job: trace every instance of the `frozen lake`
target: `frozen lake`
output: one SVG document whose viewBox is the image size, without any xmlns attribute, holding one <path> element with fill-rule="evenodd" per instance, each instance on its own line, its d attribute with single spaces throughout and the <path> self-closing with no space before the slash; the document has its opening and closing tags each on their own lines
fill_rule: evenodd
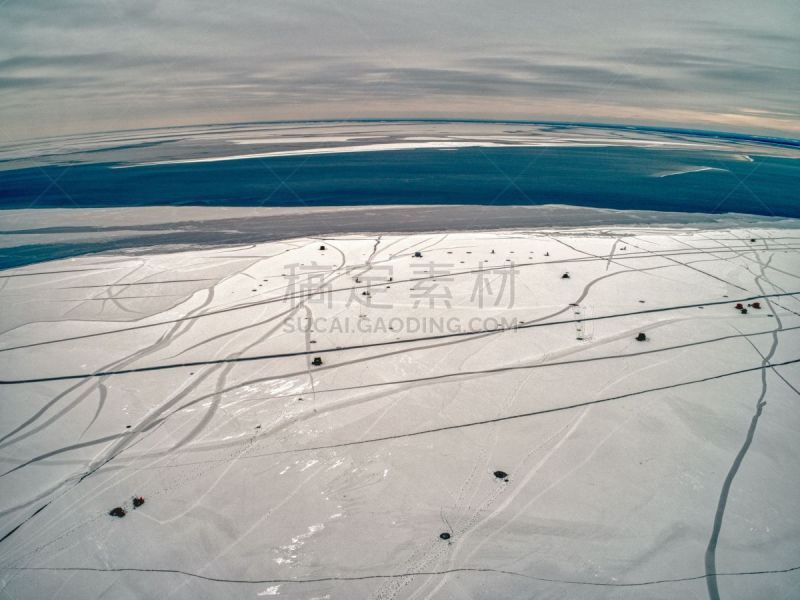
<svg viewBox="0 0 800 600">
<path fill-rule="evenodd" d="M 505 597 L 640 598 L 705 597 L 714 589 L 724 598 L 791 598 L 800 583 L 797 450 L 800 331 L 798 228 L 717 227 L 618 226 L 515 229 L 480 232 L 309 236 L 246 245 L 129 255 L 114 252 L 31 265 L 2 272 L 0 538 L 0 575 L 8 597 L 129 598 L 501 598 Z"/>
</svg>

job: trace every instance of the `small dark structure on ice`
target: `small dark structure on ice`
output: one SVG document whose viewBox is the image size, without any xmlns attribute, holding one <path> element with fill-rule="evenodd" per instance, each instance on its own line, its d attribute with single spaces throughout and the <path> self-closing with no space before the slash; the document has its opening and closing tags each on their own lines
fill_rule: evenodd
<svg viewBox="0 0 800 600">
<path fill-rule="evenodd" d="M 125 509 L 121 507 L 116 507 L 109 511 L 109 515 L 114 517 L 121 518 L 125 517 L 126 513 Z"/>
<path fill-rule="evenodd" d="M 322 251 L 326 250 L 326 246 L 324 245 L 320 245 L 319 250 Z"/>
<path fill-rule="evenodd" d="M 145 499 L 142 496 L 138 496 L 133 498 L 133 504 L 134 508 L 137 508 L 141 506 L 145 503 Z"/>
<path fill-rule="evenodd" d="M 742 308 L 740 312 L 742 313 L 740 314 L 747 314 L 748 312 L 749 311 L 745 308 Z"/>
<path fill-rule="evenodd" d="M 317 366 L 318 366 L 322 365 L 322 361 L 321 357 L 315 357 L 312 361 L 312 365 Z"/>
<path fill-rule="evenodd" d="M 501 479 L 507 482 L 508 480 L 508 474 L 502 470 L 498 470 L 493 473 L 493 474 L 496 478 Z"/>
<path fill-rule="evenodd" d="M 416 251 L 414 254 L 415 259 L 416 258 L 420 258 L 422 257 L 422 253 L 420 251 Z"/>
<path fill-rule="evenodd" d="M 447 540 L 450 539 L 451 535 L 451 534 L 447 532 L 442 532 L 439 537 L 443 540 Z"/>
<path fill-rule="evenodd" d="M 569 273 L 567 272 L 566 272 L 560 277 L 563 279 L 569 279 L 570 277 Z"/>
<path fill-rule="evenodd" d="M 751 306 L 756 309 L 761 309 L 761 305 L 759 301 L 755 301 L 757 302 L 753 302 Z"/>
<path fill-rule="evenodd" d="M 647 339 L 647 337 L 645 333 L 641 332 L 635 337 L 636 341 L 646 341 Z"/>
<path fill-rule="evenodd" d="M 744 308 L 742 303 L 737 303 L 735 306 L 736 309 L 739 310 L 743 309 Z"/>
</svg>

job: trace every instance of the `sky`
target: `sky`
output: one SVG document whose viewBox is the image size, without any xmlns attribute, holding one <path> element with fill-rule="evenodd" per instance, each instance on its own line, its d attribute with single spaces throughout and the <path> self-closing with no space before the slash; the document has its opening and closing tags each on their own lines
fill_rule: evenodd
<svg viewBox="0 0 800 600">
<path fill-rule="evenodd" d="M 224 122 L 356 118 L 458 118 L 551 120 L 671 126 L 800 137 L 800 0 L 652 0 L 503 0 L 239 0 L 221 3 L 204 0 L 0 0 L 0 143 L 83 132 Z"/>
</svg>

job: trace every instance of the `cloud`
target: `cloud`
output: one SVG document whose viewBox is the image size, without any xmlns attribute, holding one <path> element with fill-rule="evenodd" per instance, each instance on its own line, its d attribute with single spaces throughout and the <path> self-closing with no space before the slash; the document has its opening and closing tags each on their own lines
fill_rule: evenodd
<svg viewBox="0 0 800 600">
<path fill-rule="evenodd" d="M 475 0 L 406 1 L 402 3 L 376 3 L 365 0 L 304 0 L 242 1 L 224 7 L 210 0 L 68 2 L 9 0 L 0 11 L 0 140 L 74 131 L 241 119 L 421 116 L 452 111 L 452 116 L 560 118 L 590 114 L 597 119 L 617 119 L 622 115 L 728 115 L 732 126 L 756 122 L 735 117 L 759 111 L 759 127 L 769 122 L 783 128 L 785 121 L 797 115 L 798 70 L 796 28 L 800 14 L 794 3 L 772 3 L 756 6 L 742 0 L 713 0 L 700 4 L 678 0 L 668 6 L 611 0 L 589 3 L 568 0 L 555 4 L 531 0 L 510 0 L 497 7 Z"/>
</svg>

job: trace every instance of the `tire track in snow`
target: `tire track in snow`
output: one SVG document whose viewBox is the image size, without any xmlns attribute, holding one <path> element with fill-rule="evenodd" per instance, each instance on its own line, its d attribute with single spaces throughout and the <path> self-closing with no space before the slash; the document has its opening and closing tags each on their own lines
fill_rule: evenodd
<svg viewBox="0 0 800 600">
<path fill-rule="evenodd" d="M 11 570 L 62 572 L 127 573 L 147 573 L 180 575 L 212 582 L 242 584 L 300 584 L 357 581 L 414 577 L 429 575 L 433 576 L 457 573 L 492 573 L 519 577 L 542 582 L 582 586 L 622 588 L 631 587 L 642 587 L 654 585 L 695 581 L 705 579 L 710 576 L 706 574 L 701 575 L 633 582 L 604 582 L 558 579 L 535 576 L 507 570 L 475 567 L 465 567 L 440 571 L 416 572 L 389 574 L 378 574 L 358 576 L 340 576 L 320 577 L 309 579 L 241 579 L 214 577 L 176 569 L 143 568 L 55 567 L 7 567 Z M 779 569 L 748 571 L 722 572 L 712 574 L 716 577 L 732 577 L 766 575 L 789 573 L 800 570 L 800 565 Z"/>
<path fill-rule="evenodd" d="M 148 372 L 169 369 L 204 366 L 232 362 L 246 362 L 308 355 L 312 353 L 329 353 L 396 345 L 416 342 L 484 335 L 492 335 L 511 331 L 610 319 L 673 311 L 693 308 L 741 303 L 768 298 L 799 295 L 800 291 L 759 295 L 740 298 L 672 306 L 581 318 L 542 322 L 528 322 L 504 328 L 500 327 L 490 330 L 462 331 L 436 335 L 329 348 L 244 357 L 225 359 L 218 359 L 142 367 L 127 369 L 14 380 L 0 380 L 0 385 L 10 385 L 81 379 L 114 375 Z M 562 312 L 571 308 L 567 306 Z"/>
<path fill-rule="evenodd" d="M 644 351 L 636 353 L 616 355 L 604 357 L 596 357 L 585 359 L 578 359 L 566 361 L 509 367 L 503 367 L 481 371 L 437 375 L 426 378 L 386 382 L 341 388 L 321 389 L 317 389 L 315 393 L 333 392 L 349 390 L 356 390 L 369 387 L 375 387 L 385 385 L 393 385 L 405 383 L 428 382 L 426 381 L 450 377 L 477 375 L 491 374 L 496 372 L 500 373 L 512 370 L 518 370 L 544 368 L 551 366 L 558 366 L 618 358 L 624 358 L 641 355 L 682 348 L 695 345 L 741 337 L 747 337 L 767 334 L 771 332 L 759 332 L 747 334 L 733 334 L 729 336 L 725 336 L 711 340 L 700 341 L 666 348 Z M 83 443 L 63 447 L 21 463 L 12 469 L 0 475 L 2 477 L 31 463 L 62 453 L 66 453 L 89 445 L 105 443 L 112 440 L 130 436 L 131 432 L 123 432 Z M 713 377 L 710 379 L 719 378 L 760 369 L 762 367 L 755 367 L 753 368 L 726 373 Z M 177 409 L 177 411 L 197 403 L 213 395 L 209 394 L 193 400 Z M 583 403 L 564 407 L 557 407 L 553 409 L 546 409 L 550 412 L 554 412 L 587 405 L 587 403 Z M 152 423 L 140 431 L 147 431 L 161 424 L 171 415 L 166 415 L 159 421 Z M 769 368 L 800 362 L 800 358 L 789 361 L 772 365 L 768 365 Z M 662 389 L 667 389 L 673 386 L 667 386 L 664 388 L 655 388 L 651 390 L 645 390 L 629 394 L 634 395 Z M 676 384 L 674 386 L 681 386 L 702 381 L 706 381 L 708 379 L 703 379 Z M 407 435 L 417 435 L 430 432 L 439 431 L 439 429 L 429 430 L 418 433 L 412 433 Z M 782 330 L 787 331 L 800 329 L 800 326 L 789 328 Z M 453 425 L 443 429 L 456 428 L 460 427 L 463 425 Z M 604 402 L 618 398 L 596 400 L 596 402 Z M 188 464 L 200 464 L 214 461 L 201 461 L 197 463 L 185 463 Z M 367 443 L 371 441 L 378 441 L 384 438 L 380 438 L 376 440 L 366 440 L 362 443 Z M 315 414 L 310 414 L 305 417 L 310 418 L 316 416 Z M 253 383 L 253 381 L 248 381 L 242 385 L 247 385 Z M 287 452 L 303 451 L 304 449 L 292 450 Z M 283 396 L 271 397 L 271 399 L 279 399 Z M 508 420 L 507 416 L 499 420 Z M 290 422 L 284 425 L 289 425 L 297 421 Z M 330 409 L 333 410 L 341 406 L 337 406 Z M 236 386 L 228 389 L 234 389 L 240 386 Z M 519 416 L 529 416 L 527 413 Z M 260 454 L 256 454 L 252 456 L 263 456 Z M 476 424 L 483 424 L 484 422 L 473 423 Z"/>
<path fill-rule="evenodd" d="M 778 332 L 783 328 L 780 318 L 776 313 L 777 327 L 772 333 L 773 341 L 767 354 L 762 357 L 761 382 L 761 391 L 756 401 L 755 412 L 751 418 L 745 439 L 725 477 L 718 501 L 714 518 L 712 532 L 708 542 L 704 557 L 708 595 L 710 600 L 720 600 L 716 570 L 716 551 L 723 522 L 725 510 L 732 485 L 735 478 L 754 439 L 758 423 L 766 403 L 765 398 L 768 387 L 766 375 L 768 367 L 772 368 L 770 362 L 778 347 Z M 762 262 L 760 274 L 756 278 L 757 285 L 763 292 L 763 286 L 760 280 L 764 277 L 765 266 Z M 774 314 L 770 301 L 766 297 L 765 300 Z M 766 265 L 772 260 L 771 256 Z"/>
<path fill-rule="evenodd" d="M 645 389 L 609 397 L 522 413 L 446 426 L 368 439 L 311 447 L 290 449 L 251 455 L 251 458 L 266 456 L 272 456 L 341 448 L 393 440 L 480 426 L 484 425 L 566 411 L 598 404 L 604 404 L 649 393 L 668 390 L 763 370 L 787 365 L 800 363 L 800 357 L 790 360 L 737 370 L 723 373 L 698 379 Z M 13 469 L 22 468 L 21 464 Z M 200 463 L 205 461 L 196 461 Z"/>
<path fill-rule="evenodd" d="M 257 306 L 290 300 L 297 298 L 309 297 L 322 293 L 329 293 L 348 292 L 353 290 L 364 289 L 370 286 L 352 286 L 322 292 L 318 291 L 302 292 L 213 310 L 197 315 L 181 317 L 176 319 L 115 329 L 107 331 L 29 343 L 4 348 L 0 348 L 0 353 L 28 348 L 54 344 L 121 333 L 172 324 L 179 321 L 192 320 L 239 310 L 243 310 Z M 474 274 L 482 272 L 533 266 L 539 266 L 580 262 L 589 262 L 601 260 L 608 260 L 608 257 L 594 258 L 590 256 L 571 259 L 556 260 L 543 262 L 517 263 L 510 265 L 485 266 L 480 269 L 472 269 L 450 273 L 450 277 Z M 620 257 L 615 261 L 641 258 L 651 256 L 658 256 L 707 255 L 706 249 L 699 249 L 695 251 L 685 251 L 660 253 L 654 252 L 630 253 Z M 394 284 L 413 283 L 433 278 L 429 276 L 402 280 L 395 280 Z M 726 252 L 722 250 L 711 249 L 717 252 Z M 738 249 L 729 252 L 738 253 Z M 685 263 L 675 262 L 680 266 Z M 800 248 L 790 248 L 796 251 Z"/>
</svg>

